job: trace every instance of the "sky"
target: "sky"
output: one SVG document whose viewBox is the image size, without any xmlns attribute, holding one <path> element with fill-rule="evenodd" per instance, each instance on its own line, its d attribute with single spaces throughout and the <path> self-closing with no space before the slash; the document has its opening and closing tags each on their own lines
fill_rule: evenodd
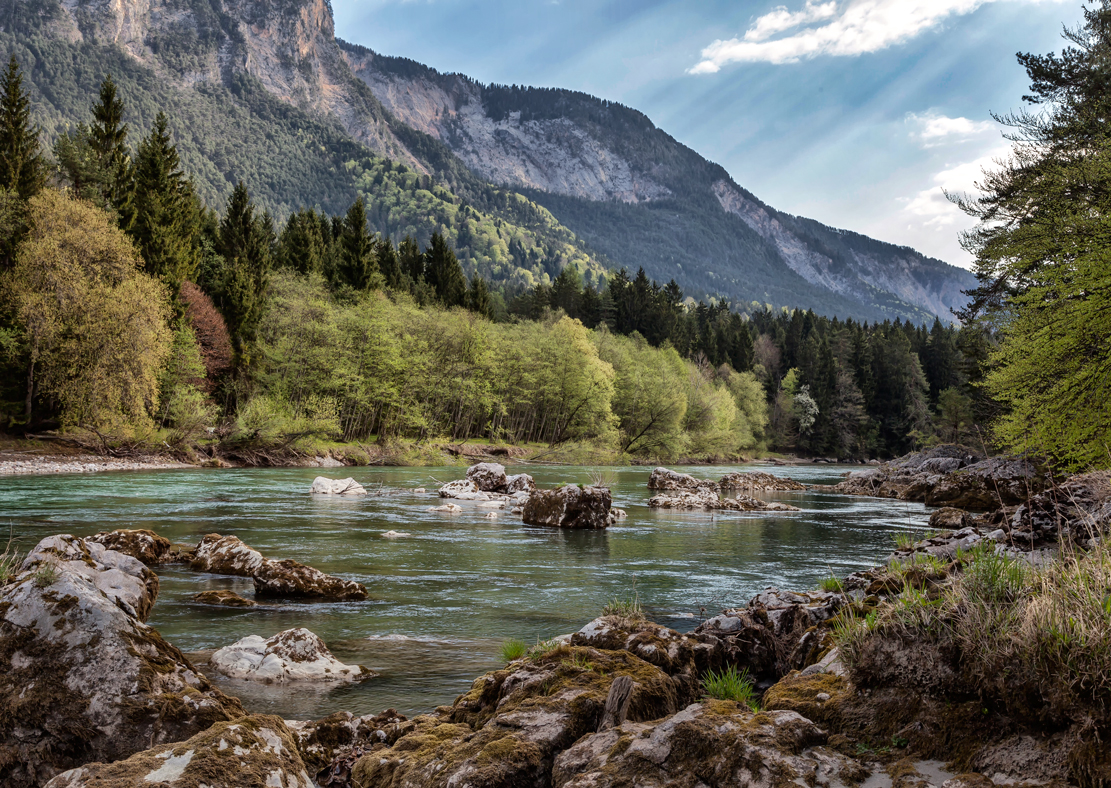
<svg viewBox="0 0 1111 788">
<path fill-rule="evenodd" d="M 576 89 L 638 109 L 668 134 L 727 169 L 737 183 L 774 208 L 913 248 L 956 265 L 969 267 L 973 258 L 960 247 L 959 234 L 973 223 L 944 197 L 944 190 L 971 193 L 984 168 L 1007 154 L 1009 147 L 992 115 L 1020 109 L 1029 83 L 1015 53 L 1060 51 L 1062 26 L 1075 27 L 1082 19 L 1081 0 L 639 0 L 333 0 L 337 36 L 387 55 L 409 57 L 444 72 L 463 73 L 483 82 Z"/>
</svg>

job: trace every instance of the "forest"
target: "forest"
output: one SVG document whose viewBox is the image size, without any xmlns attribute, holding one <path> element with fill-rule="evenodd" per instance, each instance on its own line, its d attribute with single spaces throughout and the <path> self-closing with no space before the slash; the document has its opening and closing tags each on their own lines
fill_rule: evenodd
<svg viewBox="0 0 1111 788">
<path fill-rule="evenodd" d="M 603 274 L 571 259 L 551 257 L 526 235 L 486 230 L 476 211 L 402 166 L 382 161 L 348 162 L 358 192 L 346 211 L 337 215 L 309 206 L 276 218 L 255 203 L 249 184 L 238 182 L 222 206 L 207 206 L 184 167 L 164 114 L 137 143 L 130 138 L 126 109 L 110 76 L 90 103 L 89 121 L 61 135 L 48 154 L 32 119 L 19 65 L 13 56 L 0 83 L 0 354 L 4 424 L 12 432 L 58 428 L 122 440 L 153 440 L 183 449 L 216 441 L 288 446 L 311 441 L 373 442 L 483 440 L 558 447 L 585 446 L 624 460 L 721 460 L 778 451 L 842 459 L 888 458 L 931 443 L 955 442 L 984 447 L 1033 448 L 1012 426 L 1021 403 L 1008 381 L 1009 328 L 971 313 L 994 299 L 990 277 L 981 269 L 982 289 L 963 326 L 887 321 L 870 324 L 821 316 L 810 311 L 689 298 L 674 281 L 662 284 L 624 269 Z M 547 276 L 490 283 L 477 265 L 468 276 L 457 254 L 462 247 L 494 273 L 505 260 L 527 260 Z M 423 185 L 425 222 L 420 228 L 394 218 L 398 192 Z M 499 205 L 524 227 L 545 224 L 547 212 L 512 194 Z M 1059 445 L 1054 456 L 1074 463 L 1077 449 Z"/>
</svg>

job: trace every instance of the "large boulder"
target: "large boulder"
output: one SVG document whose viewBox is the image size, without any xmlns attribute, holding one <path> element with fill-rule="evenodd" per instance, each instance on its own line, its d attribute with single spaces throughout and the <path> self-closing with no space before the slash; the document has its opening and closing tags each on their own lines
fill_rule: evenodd
<svg viewBox="0 0 1111 788">
<path fill-rule="evenodd" d="M 604 529 L 611 523 L 609 515 L 612 501 L 609 489 L 601 487 L 566 485 L 554 490 L 543 490 L 532 493 L 523 507 L 522 518 L 525 524 L 575 529 Z"/>
<path fill-rule="evenodd" d="M 375 747 L 391 746 L 402 736 L 416 727 L 393 708 L 376 715 L 356 716 L 348 712 L 338 712 L 316 721 L 286 721 L 296 738 L 298 749 L 309 772 L 320 786 L 348 786 L 351 771 L 356 761 Z"/>
<path fill-rule="evenodd" d="M 465 500 L 482 501 L 491 500 L 491 494 L 480 490 L 476 482 L 467 478 L 445 483 L 438 491 L 439 497 L 443 498 Z"/>
<path fill-rule="evenodd" d="M 691 490 L 683 489 L 656 495 L 649 499 L 649 508 L 712 511 L 738 511 L 742 512 L 765 511 L 796 512 L 800 510 L 796 507 L 780 502 L 770 502 L 740 494 L 735 497 L 721 497 L 714 487 L 701 487 Z"/>
<path fill-rule="evenodd" d="M 170 541 L 148 529 L 121 529 L 108 532 L 100 532 L 93 536 L 85 537 L 86 543 L 97 543 L 109 549 L 135 558 L 148 566 L 157 566 L 172 560 L 174 556 Z"/>
<path fill-rule="evenodd" d="M 470 691 L 458 699 L 453 706 L 413 720 L 413 729 L 388 749 L 379 749 L 357 761 L 350 783 L 357 788 L 400 788 L 419 785 L 423 788 L 444 788 L 467 785 L 471 788 L 513 788 L 549 785 L 553 762 L 557 754 L 601 725 L 613 687 L 619 682 L 623 690 L 622 717 L 635 722 L 656 719 L 678 711 L 681 700 L 673 681 L 662 671 L 625 651 L 613 652 L 563 646 L 533 660 L 521 660 L 476 680 Z"/>
<path fill-rule="evenodd" d="M 200 592 L 192 596 L 192 601 L 200 604 L 238 608 L 245 608 L 256 607 L 257 603 L 231 591 L 220 589 Z"/>
<path fill-rule="evenodd" d="M 789 491 L 801 491 L 806 489 L 805 485 L 795 480 L 761 472 L 740 472 L 727 474 L 720 480 L 719 487 L 723 490 L 746 490 L 750 492 Z"/>
<path fill-rule="evenodd" d="M 284 631 L 268 639 L 257 636 L 249 636 L 216 651 L 210 658 L 210 664 L 215 671 L 231 678 L 263 682 L 267 684 L 294 682 L 356 682 L 377 675 L 363 666 L 346 665 L 334 658 L 320 638 L 304 627 Z"/>
<path fill-rule="evenodd" d="M 293 598 L 316 598 L 349 601 L 359 601 L 367 599 L 369 595 L 365 587 L 359 583 L 332 576 L 290 559 L 276 560 L 267 559 L 235 537 L 210 534 L 205 536 L 194 551 L 190 565 L 195 570 L 221 574 L 250 577 L 254 580 L 256 595 Z"/>
<path fill-rule="evenodd" d="M 467 470 L 466 478 L 474 482 L 479 491 L 490 492 L 505 492 L 507 485 L 507 476 L 503 464 L 483 462 L 472 466 Z"/>
<path fill-rule="evenodd" d="M 679 473 L 662 467 L 658 467 L 653 470 L 648 483 L 648 490 L 696 490 L 700 488 L 707 488 L 716 489 L 718 483 L 708 480 L 700 480 L 688 474 Z"/>
<path fill-rule="evenodd" d="M 41 786 L 58 773 L 94 761 L 116 761 L 155 745 L 187 739 L 217 723 L 246 715 L 238 700 L 222 695 L 181 653 L 141 620 L 154 600 L 150 571 L 136 559 L 72 537 L 50 537 L 39 544 L 26 560 L 14 581 L 0 589 L 0 785 L 10 788 Z"/>
<path fill-rule="evenodd" d="M 310 489 L 310 494 L 327 495 L 364 496 L 368 494 L 365 488 L 352 478 L 337 480 L 324 477 L 316 477 Z"/>
<path fill-rule="evenodd" d="M 253 715 L 230 722 L 221 722 L 185 741 L 153 747 L 116 763 L 95 763 L 60 774 L 48 783 L 47 788 L 207 788 L 313 788 L 313 783 L 299 754 L 293 734 L 283 720 L 276 716 Z"/>
<path fill-rule="evenodd" d="M 516 475 L 508 476 L 506 480 L 505 492 L 510 495 L 521 493 L 530 494 L 536 490 L 536 485 L 532 476 L 527 474 L 518 474 Z"/>
<path fill-rule="evenodd" d="M 858 763 L 826 746 L 828 734 L 809 720 L 792 711 L 755 712 L 739 703 L 706 699 L 660 721 L 640 723 L 630 722 L 583 737 L 555 759 L 552 788 L 701 788 L 705 786 L 769 786 L 805 785 L 820 788 L 859 784 L 869 773 Z"/>
</svg>

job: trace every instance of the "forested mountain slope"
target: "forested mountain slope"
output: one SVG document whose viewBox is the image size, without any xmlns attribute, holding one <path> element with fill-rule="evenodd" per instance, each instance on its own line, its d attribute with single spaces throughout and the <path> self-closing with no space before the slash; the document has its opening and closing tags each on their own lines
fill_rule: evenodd
<svg viewBox="0 0 1111 788">
<path fill-rule="evenodd" d="M 949 319 L 951 309 L 966 303 L 961 291 L 975 284 L 969 273 L 916 252 L 778 212 L 735 184 L 726 171 L 669 137 L 640 112 L 583 94 L 564 90 L 481 85 L 462 75 L 444 75 L 408 59 L 380 56 L 365 48 L 340 42 L 353 69 L 394 116 L 447 144 L 472 170 L 494 182 L 520 189 L 551 210 L 561 221 L 621 265 L 643 265 L 651 277 L 663 281 L 674 277 L 687 291 L 723 294 L 736 300 L 784 303 L 844 313 L 847 300 L 856 316 L 917 316 L 913 307 Z"/>
<path fill-rule="evenodd" d="M 637 111 L 571 91 L 484 87 L 463 76 L 441 74 L 411 61 L 380 56 L 336 39 L 330 5 L 321 0 L 0 0 L 0 52 L 15 54 L 26 71 L 36 116 L 51 141 L 66 127 L 87 120 L 89 102 L 104 75 L 111 72 L 128 107 L 133 139 L 146 132 L 158 110 L 166 111 L 184 164 L 208 205 L 220 208 L 237 180 L 247 182 L 257 202 L 280 219 L 301 206 L 317 206 L 336 215 L 363 193 L 373 229 L 398 237 L 410 233 L 422 242 L 441 228 L 468 270 L 512 286 L 529 286 L 553 277 L 569 262 L 596 283 L 607 267 L 641 268 L 661 283 L 673 278 L 691 295 L 800 308 L 870 320 L 900 317 L 922 322 L 964 303 L 960 290 L 974 284 L 969 274 L 918 253 L 779 213 L 736 185 L 724 170 L 668 136 Z"/>
</svg>

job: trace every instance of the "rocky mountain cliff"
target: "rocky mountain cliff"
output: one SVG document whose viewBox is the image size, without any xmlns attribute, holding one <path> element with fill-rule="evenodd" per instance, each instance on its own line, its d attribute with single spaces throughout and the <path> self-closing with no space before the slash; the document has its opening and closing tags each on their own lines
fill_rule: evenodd
<svg viewBox="0 0 1111 788">
<path fill-rule="evenodd" d="M 0 48 L 13 51 L 27 69 L 39 119 L 50 137 L 85 117 L 97 83 L 110 70 L 134 114 L 133 129 L 142 132 L 160 109 L 169 113 L 186 163 L 207 202 L 218 206 L 236 180 L 244 179 L 276 216 L 306 204 L 338 212 L 362 192 L 373 203 L 377 190 L 398 186 L 407 199 L 377 205 L 382 232 L 428 234 L 437 223 L 449 231 L 471 269 L 521 286 L 544 280 L 572 261 L 584 273 L 600 272 L 603 266 L 639 268 L 661 282 L 674 278 L 690 295 L 724 297 L 735 302 L 799 307 L 862 319 L 951 317 L 973 279 L 965 272 L 915 252 L 777 212 L 734 183 L 726 171 L 671 138 L 638 111 L 571 91 L 484 86 L 460 75 L 443 75 L 412 61 L 382 56 L 336 39 L 331 9 L 326 0 L 0 0 Z M 367 157 L 400 163 L 412 177 L 367 162 Z M 472 207 L 486 224 L 463 224 Z M 529 257 L 514 260 L 512 249 L 525 247 Z"/>
</svg>

